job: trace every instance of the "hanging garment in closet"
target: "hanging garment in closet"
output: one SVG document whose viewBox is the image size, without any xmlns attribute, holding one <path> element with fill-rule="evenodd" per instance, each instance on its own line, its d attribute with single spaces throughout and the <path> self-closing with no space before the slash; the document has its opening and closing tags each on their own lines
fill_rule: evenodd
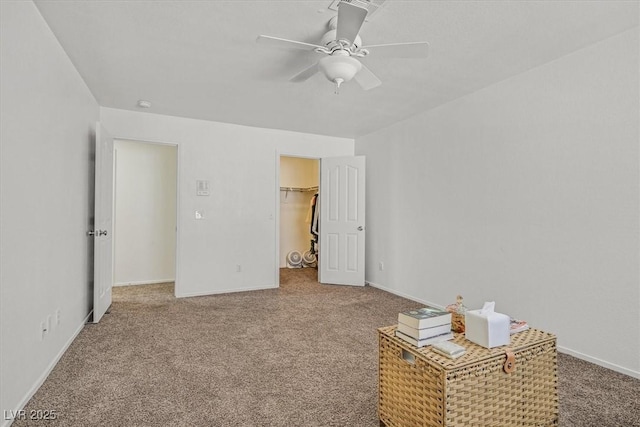
<svg viewBox="0 0 640 427">
<path fill-rule="evenodd" d="M 317 208 L 318 206 L 318 194 L 316 193 L 311 200 L 311 214 L 310 233 L 314 235 L 316 242 L 318 238 L 318 222 L 319 212 Z"/>
<path fill-rule="evenodd" d="M 310 202 L 307 214 L 305 218 L 305 223 L 312 224 L 315 206 L 316 200 L 316 195 L 314 195 L 310 200 Z"/>
</svg>

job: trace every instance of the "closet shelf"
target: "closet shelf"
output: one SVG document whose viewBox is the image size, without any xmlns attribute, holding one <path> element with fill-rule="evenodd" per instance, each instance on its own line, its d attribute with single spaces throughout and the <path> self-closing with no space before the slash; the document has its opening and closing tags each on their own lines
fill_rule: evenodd
<svg viewBox="0 0 640 427">
<path fill-rule="evenodd" d="M 280 187 L 280 191 L 285 191 L 290 192 L 288 191 L 295 192 L 307 192 L 318 191 L 319 186 L 315 186 L 313 187 L 305 187 L 307 188 L 301 187 Z"/>
</svg>

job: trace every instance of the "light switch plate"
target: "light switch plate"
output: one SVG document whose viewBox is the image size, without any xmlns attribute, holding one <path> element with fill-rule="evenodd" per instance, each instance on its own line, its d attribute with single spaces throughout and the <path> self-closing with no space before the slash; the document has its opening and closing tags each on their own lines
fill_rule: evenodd
<svg viewBox="0 0 640 427">
<path fill-rule="evenodd" d="M 204 219 L 204 211 L 200 210 L 196 210 L 195 213 L 195 218 L 196 220 L 200 220 Z"/>
<path fill-rule="evenodd" d="M 196 192 L 197 196 L 209 196 L 210 192 L 209 191 L 209 181 L 203 180 L 199 180 L 197 181 L 196 182 Z"/>
</svg>

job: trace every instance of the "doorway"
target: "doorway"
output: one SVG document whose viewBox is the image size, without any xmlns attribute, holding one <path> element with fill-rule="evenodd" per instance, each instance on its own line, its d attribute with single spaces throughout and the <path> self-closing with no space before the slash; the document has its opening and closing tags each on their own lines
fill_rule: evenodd
<svg viewBox="0 0 640 427">
<path fill-rule="evenodd" d="M 317 279 L 318 226 L 317 222 L 316 201 L 319 189 L 319 168 L 320 160 L 316 158 L 309 158 L 281 155 L 279 159 L 279 188 L 280 192 L 279 205 L 279 254 L 278 263 L 280 269 L 313 269 L 313 276 Z M 279 276 L 278 284 L 280 284 L 280 274 Z"/>
<path fill-rule="evenodd" d="M 171 292 L 175 296 L 177 228 L 177 146 L 174 145 L 115 139 L 114 144 L 114 287 L 141 285 L 154 285 L 163 293 Z"/>
</svg>

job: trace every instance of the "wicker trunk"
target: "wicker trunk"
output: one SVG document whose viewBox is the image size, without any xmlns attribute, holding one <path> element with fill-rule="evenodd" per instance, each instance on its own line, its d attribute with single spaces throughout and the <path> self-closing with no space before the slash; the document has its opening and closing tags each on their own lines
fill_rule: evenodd
<svg viewBox="0 0 640 427">
<path fill-rule="evenodd" d="M 438 354 L 429 347 L 418 348 L 400 339 L 395 337 L 395 326 L 378 329 L 379 341 L 379 395 L 378 406 L 380 422 L 389 427 L 438 426 L 482 427 L 539 426 L 558 426 L 557 362 L 556 339 L 554 335 L 534 329 L 512 335 L 510 346 L 486 349 L 466 340 L 463 334 L 455 334 L 454 342 L 466 347 L 466 353 L 460 358 L 453 360 Z M 505 364 L 508 350 L 515 358 L 515 369 L 509 373 L 505 372 Z"/>
</svg>

